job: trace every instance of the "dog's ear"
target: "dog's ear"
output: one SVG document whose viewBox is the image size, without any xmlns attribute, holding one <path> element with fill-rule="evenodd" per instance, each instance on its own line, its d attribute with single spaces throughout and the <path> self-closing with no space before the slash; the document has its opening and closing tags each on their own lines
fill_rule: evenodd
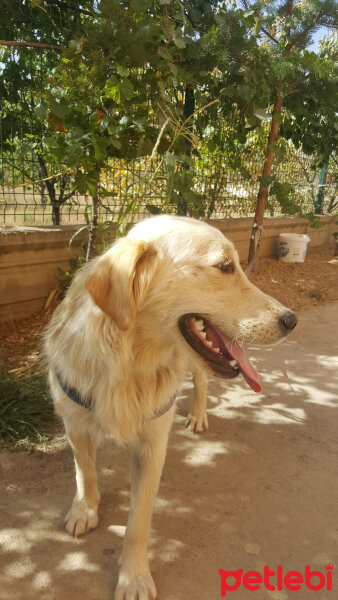
<svg viewBox="0 0 338 600">
<path fill-rule="evenodd" d="M 143 300 L 156 267 L 157 261 L 157 253 L 154 247 L 148 242 L 135 240 L 126 237 L 119 240 L 97 261 L 93 271 L 86 280 L 85 287 L 98 307 L 104 312 L 123 330 L 129 329 L 135 318 L 137 308 Z"/>
</svg>

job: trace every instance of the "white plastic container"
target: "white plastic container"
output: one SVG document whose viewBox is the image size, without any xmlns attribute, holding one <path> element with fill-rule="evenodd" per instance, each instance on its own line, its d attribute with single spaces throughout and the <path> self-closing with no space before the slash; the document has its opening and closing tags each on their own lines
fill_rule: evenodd
<svg viewBox="0 0 338 600">
<path fill-rule="evenodd" d="M 305 234 L 289 233 L 281 233 L 279 236 L 279 259 L 284 262 L 304 262 L 306 254 L 307 246 L 310 240 L 309 236 Z"/>
</svg>

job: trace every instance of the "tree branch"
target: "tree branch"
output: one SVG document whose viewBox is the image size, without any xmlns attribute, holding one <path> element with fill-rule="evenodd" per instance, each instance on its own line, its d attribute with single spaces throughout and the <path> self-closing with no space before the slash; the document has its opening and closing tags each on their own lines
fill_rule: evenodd
<svg viewBox="0 0 338 600">
<path fill-rule="evenodd" d="M 290 41 L 287 45 L 285 49 L 285 53 L 288 53 L 291 48 L 306 36 L 306 34 L 310 32 L 319 22 L 319 21 L 322 16 L 322 14 L 318 15 L 317 15 L 315 19 L 302 31 L 293 37 L 294 38 L 291 37 Z"/>
<path fill-rule="evenodd" d="M 288 16 L 292 16 L 293 8 L 293 6 L 294 0 L 287 0 L 286 5 L 286 13 Z"/>
<path fill-rule="evenodd" d="M 330 157 L 334 162 L 336 165 L 337 167 L 338 165 L 338 163 L 333 153 L 331 153 Z"/>
<path fill-rule="evenodd" d="M 293 89 L 298 85 L 302 83 L 308 79 L 309 78 L 310 78 L 312 73 L 309 72 L 309 73 L 301 78 L 294 81 L 289 84 L 287 88 L 287 93 L 294 93 L 295 90 Z"/>
<path fill-rule="evenodd" d="M 279 41 L 273 36 L 263 27 L 261 25 L 261 29 L 266 36 L 274 42 L 274 43 L 279 44 Z M 249 9 L 249 5 L 247 1 L 246 0 L 242 0 L 242 3 L 245 9 L 247 10 Z"/>
<path fill-rule="evenodd" d="M 66 171 L 62 172 L 49 176 L 48 177 L 46 167 L 45 165 L 42 157 L 38 157 L 40 166 L 46 176 L 42 178 L 35 180 L 34 180 L 30 176 L 30 181 L 25 183 L 13 184 L 9 184 L 5 186 L 10 188 L 13 189 L 15 188 L 29 186 L 41 183 L 48 182 L 62 176 L 66 173 L 67 174 L 71 172 L 68 168 Z"/>
<path fill-rule="evenodd" d="M 64 203 L 68 200 L 73 196 L 75 195 L 76 191 L 74 188 L 72 191 L 67 194 L 64 195 L 63 199 L 63 203 Z"/>
<path fill-rule="evenodd" d="M 271 39 L 274 43 L 279 44 L 280 44 L 279 40 L 278 40 L 268 32 L 265 28 L 261 27 L 261 29 L 266 36 Z"/>
<path fill-rule="evenodd" d="M 51 49 L 59 52 L 61 51 L 61 47 L 56 45 L 41 43 L 34 42 L 16 41 L 0 40 L 0 46 L 17 47 L 32 47 L 44 49 Z"/>
</svg>

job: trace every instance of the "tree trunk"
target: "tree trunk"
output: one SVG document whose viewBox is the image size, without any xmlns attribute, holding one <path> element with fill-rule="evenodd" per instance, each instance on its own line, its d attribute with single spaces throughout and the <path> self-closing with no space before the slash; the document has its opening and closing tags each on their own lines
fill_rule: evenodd
<svg viewBox="0 0 338 600">
<path fill-rule="evenodd" d="M 262 173 L 262 182 L 258 191 L 255 214 L 253 223 L 249 249 L 248 262 L 248 266 L 245 273 L 249 274 L 252 270 L 257 273 L 259 264 L 260 240 L 262 223 L 268 197 L 269 186 L 265 184 L 264 177 L 271 175 L 273 162 L 275 154 L 275 147 L 278 141 L 279 122 L 274 119 L 274 115 L 280 115 L 283 103 L 283 99 L 279 97 L 279 85 L 277 85 L 276 97 L 273 110 L 267 150 Z"/>
<path fill-rule="evenodd" d="M 53 226 L 59 226 L 60 224 L 60 205 L 56 202 L 54 202 L 52 206 L 52 220 Z"/>
<path fill-rule="evenodd" d="M 88 237 L 88 242 L 86 254 L 86 263 L 91 259 L 93 255 L 95 250 L 97 234 L 98 218 L 98 211 L 99 199 L 97 194 L 93 196 L 92 203 L 93 210 L 91 224 Z"/>
<path fill-rule="evenodd" d="M 183 111 L 185 122 L 185 126 L 189 131 L 189 132 L 193 133 L 193 117 L 195 106 L 194 87 L 187 84 L 185 90 L 185 95 Z M 185 217 L 188 213 L 188 202 L 180 192 L 179 196 L 179 200 L 177 210 L 177 214 Z M 191 148 L 192 144 L 190 139 L 186 137 L 185 141 L 186 147 L 186 153 L 189 157 L 191 153 Z M 186 163 L 183 164 L 183 169 L 188 170 L 190 169 L 190 166 Z"/>
<path fill-rule="evenodd" d="M 320 172 L 318 188 L 315 202 L 314 206 L 315 208 L 314 212 L 319 215 L 324 213 L 323 212 L 323 208 L 324 194 L 325 190 L 324 187 L 326 183 L 328 163 L 328 159 L 326 159 L 324 164 Z"/>
<path fill-rule="evenodd" d="M 60 201 L 56 198 L 55 181 L 54 179 L 50 179 L 45 182 L 50 200 L 52 208 L 52 220 L 53 226 L 60 226 Z M 48 178 L 48 172 L 47 167 L 45 161 L 42 156 L 38 156 L 38 159 L 42 176 L 44 178 Z"/>
<path fill-rule="evenodd" d="M 195 107 L 194 86 L 186 84 L 185 93 L 184 109 L 183 109 L 185 121 L 188 121 L 187 128 L 193 133 L 193 121 L 191 118 L 194 113 Z M 191 147 L 191 143 L 188 142 L 189 150 L 189 154 Z"/>
</svg>

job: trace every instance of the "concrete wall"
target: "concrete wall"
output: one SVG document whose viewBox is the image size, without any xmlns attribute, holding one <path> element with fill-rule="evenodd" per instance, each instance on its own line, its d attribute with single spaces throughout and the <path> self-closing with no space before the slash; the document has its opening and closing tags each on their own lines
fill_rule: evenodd
<svg viewBox="0 0 338 600">
<path fill-rule="evenodd" d="M 75 238 L 70 247 L 68 242 L 77 229 L 72 227 L 50 228 L 15 227 L 13 228 L 0 228 L 0 321 L 23 318 L 43 308 L 50 291 L 56 287 L 59 275 L 58 270 L 66 271 L 69 267 L 70 258 L 77 256 L 82 252 L 81 245 L 86 236 L 85 232 Z M 311 246 L 318 246 L 333 243 L 332 233 L 337 230 L 334 216 L 320 217 L 324 227 L 318 230 L 311 229 L 308 220 L 296 217 L 265 218 L 263 233 L 261 240 L 261 256 L 276 256 L 279 232 L 307 233 L 311 239 Z M 243 262 L 247 258 L 252 222 L 250 217 L 241 219 L 213 220 L 209 223 L 220 229 L 235 245 Z"/>
<path fill-rule="evenodd" d="M 77 257 L 81 252 L 81 239 L 75 239 L 71 247 L 69 247 L 69 241 L 74 232 L 73 228 L 63 228 L 58 229 L 50 228 L 15 227 L 13 228 L 0 228 L 0 321 L 15 319 L 20 319 L 42 309 L 51 290 L 55 288 L 58 282 L 59 268 L 65 271 L 69 268 L 71 257 Z"/>
<path fill-rule="evenodd" d="M 310 238 L 310 243 L 311 247 L 329 244 L 334 245 L 333 232 L 338 230 L 335 216 L 324 216 L 320 217 L 323 227 L 317 230 L 310 227 L 310 223 L 307 219 L 298 217 L 287 216 L 283 217 L 264 217 L 262 235 L 260 243 L 260 256 L 264 257 L 273 256 L 278 256 L 279 244 L 279 233 L 300 233 L 307 234 Z M 219 228 L 235 245 L 239 254 L 241 261 L 247 261 L 252 224 L 252 218 L 242 218 L 240 219 L 216 220 L 209 221 L 211 224 Z"/>
</svg>

